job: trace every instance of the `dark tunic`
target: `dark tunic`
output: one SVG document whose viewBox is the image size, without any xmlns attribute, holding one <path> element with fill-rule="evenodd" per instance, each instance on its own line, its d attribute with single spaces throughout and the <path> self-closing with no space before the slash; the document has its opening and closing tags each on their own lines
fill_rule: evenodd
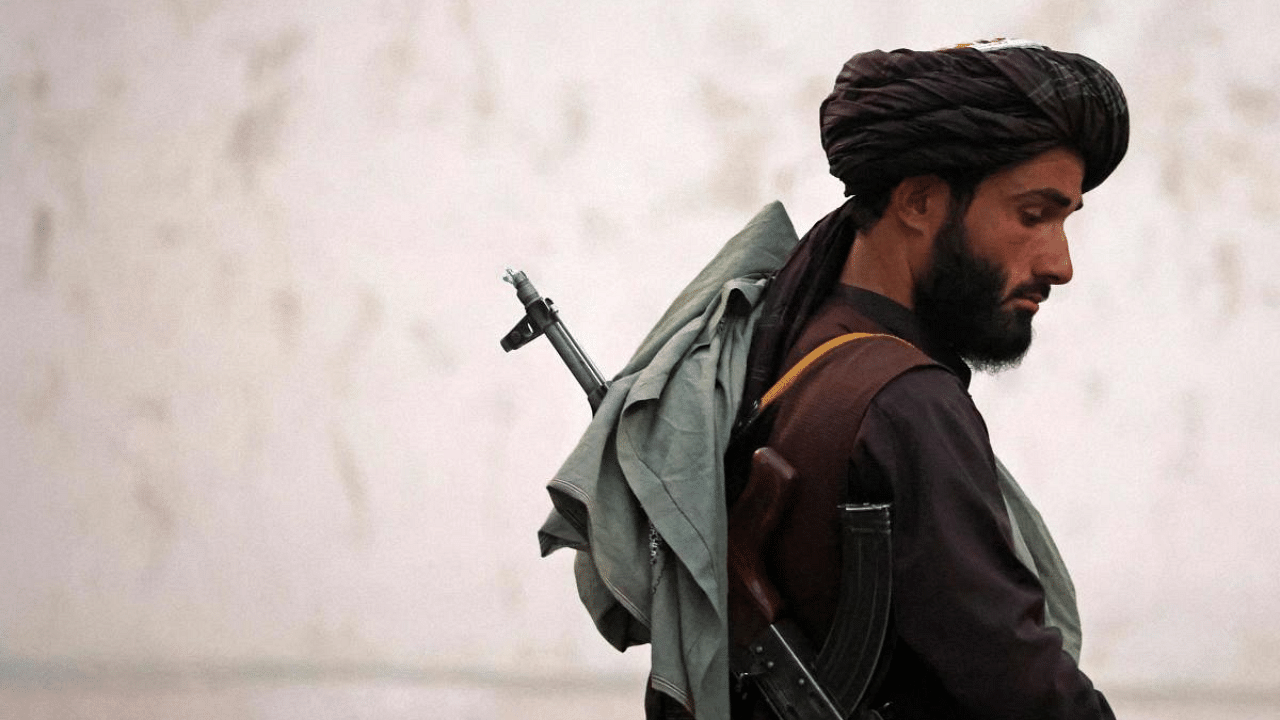
<svg viewBox="0 0 1280 720">
<path fill-rule="evenodd" d="M 789 367 L 822 342 L 849 332 L 891 333 L 922 349 L 935 363 L 912 368 L 881 387 L 861 418 L 848 418 L 843 397 L 856 385 L 858 352 L 833 357 L 780 399 L 770 443 L 799 470 L 804 490 L 765 560 L 793 616 L 816 644 L 825 637 L 837 602 L 840 543 L 836 505 L 841 502 L 893 502 L 893 615 L 887 671 L 872 706 L 889 705 L 884 714 L 897 718 L 1114 718 L 1109 706 L 1062 647 L 1061 634 L 1043 626 L 1044 590 L 1016 555 L 986 427 L 967 390 L 971 372 L 961 359 L 924 333 L 911 311 L 876 293 L 839 285 L 808 325 L 785 363 Z"/>
</svg>

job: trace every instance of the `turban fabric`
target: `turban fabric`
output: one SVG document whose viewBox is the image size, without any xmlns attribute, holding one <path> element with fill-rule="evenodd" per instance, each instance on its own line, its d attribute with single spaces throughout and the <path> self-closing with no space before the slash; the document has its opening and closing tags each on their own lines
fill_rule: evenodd
<svg viewBox="0 0 1280 720">
<path fill-rule="evenodd" d="M 1126 151 L 1128 136 L 1127 105 L 1119 84 L 1110 72 L 1090 58 L 1026 43 L 997 42 L 930 52 L 899 50 L 893 52 L 873 51 L 856 55 L 846 63 L 821 108 L 821 138 L 833 174 L 845 183 L 847 195 L 885 188 L 908 176 L 997 169 L 1053 146 L 1067 146 L 1080 152 L 1085 162 L 1084 192 L 1095 188 L 1115 169 Z"/>
<path fill-rule="evenodd" d="M 870 51 L 853 56 L 842 69 L 820 112 L 821 138 L 832 174 L 842 181 L 851 200 L 816 223 L 774 279 L 753 340 L 742 406 L 744 417 L 780 372 L 780 365 L 808 319 L 836 283 L 860 223 L 865 221 L 868 198 L 881 197 L 905 177 L 933 174 L 946 178 L 979 178 L 1058 146 L 1080 152 L 1085 168 L 1082 191 L 1092 190 L 1111 174 L 1124 156 L 1128 142 L 1128 112 L 1124 94 L 1114 76 L 1097 62 L 1081 55 L 1057 51 L 1029 42 L 1000 40 L 935 51 Z"/>
</svg>

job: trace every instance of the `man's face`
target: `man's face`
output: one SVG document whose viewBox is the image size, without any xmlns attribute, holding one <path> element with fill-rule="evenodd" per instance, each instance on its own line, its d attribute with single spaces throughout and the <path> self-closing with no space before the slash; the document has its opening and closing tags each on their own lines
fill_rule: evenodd
<svg viewBox="0 0 1280 720">
<path fill-rule="evenodd" d="M 915 284 L 913 301 L 916 312 L 931 332 L 951 343 L 961 355 L 979 369 L 995 371 L 1017 365 L 1029 347 L 1032 336 L 1031 321 L 1041 302 L 1048 298 L 1051 285 L 1068 283 L 1073 273 L 1064 228 L 1065 218 L 1080 207 L 1084 166 L 1077 153 L 1056 148 L 1012 168 L 992 174 L 977 185 L 969 207 L 953 207 L 949 219 L 936 236 L 929 271 Z"/>
</svg>

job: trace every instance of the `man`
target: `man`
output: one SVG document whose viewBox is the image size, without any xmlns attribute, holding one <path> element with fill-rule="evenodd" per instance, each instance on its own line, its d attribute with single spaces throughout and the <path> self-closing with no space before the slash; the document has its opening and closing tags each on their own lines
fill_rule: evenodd
<svg viewBox="0 0 1280 720">
<path fill-rule="evenodd" d="M 1124 95 L 1112 74 L 1090 59 L 1028 43 L 999 41 L 932 52 L 867 52 L 848 61 L 821 109 L 822 138 L 833 174 L 844 182 L 849 200 L 811 230 L 774 280 L 753 340 L 742 407 L 750 408 L 779 376 L 824 342 L 853 331 L 895 336 L 858 341 L 826 354 L 806 377 L 781 397 L 764 441 L 798 470 L 802 489 L 766 552 L 766 566 L 791 615 L 814 644 L 821 644 L 833 621 L 839 588 L 840 544 L 837 505 L 848 502 L 892 503 L 892 616 L 878 681 L 867 704 L 886 718 L 1112 718 L 1108 704 L 1077 666 L 1079 639 L 1073 592 L 1047 533 L 1036 531 L 1039 519 L 996 460 L 982 419 L 967 392 L 971 368 L 995 370 L 1016 364 L 1030 346 L 1032 320 L 1054 287 L 1072 279 L 1072 266 L 1063 222 L 1118 165 L 1128 145 L 1128 116 Z M 770 717 L 759 697 L 739 698 L 734 717 Z"/>
</svg>

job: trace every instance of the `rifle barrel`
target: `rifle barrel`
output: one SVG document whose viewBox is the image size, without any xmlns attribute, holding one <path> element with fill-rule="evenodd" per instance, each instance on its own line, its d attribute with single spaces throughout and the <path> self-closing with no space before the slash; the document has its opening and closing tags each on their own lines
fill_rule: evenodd
<svg viewBox="0 0 1280 720">
<path fill-rule="evenodd" d="M 526 340 L 544 333 L 547 338 L 587 395 L 593 413 L 597 410 L 607 391 L 608 385 L 601 373 L 563 323 L 556 308 L 549 298 L 543 298 L 523 272 L 508 270 L 504 280 L 515 287 L 518 298 L 527 311 L 522 323 L 529 326 L 531 333 Z M 514 349 L 518 344 L 506 349 Z"/>
</svg>

